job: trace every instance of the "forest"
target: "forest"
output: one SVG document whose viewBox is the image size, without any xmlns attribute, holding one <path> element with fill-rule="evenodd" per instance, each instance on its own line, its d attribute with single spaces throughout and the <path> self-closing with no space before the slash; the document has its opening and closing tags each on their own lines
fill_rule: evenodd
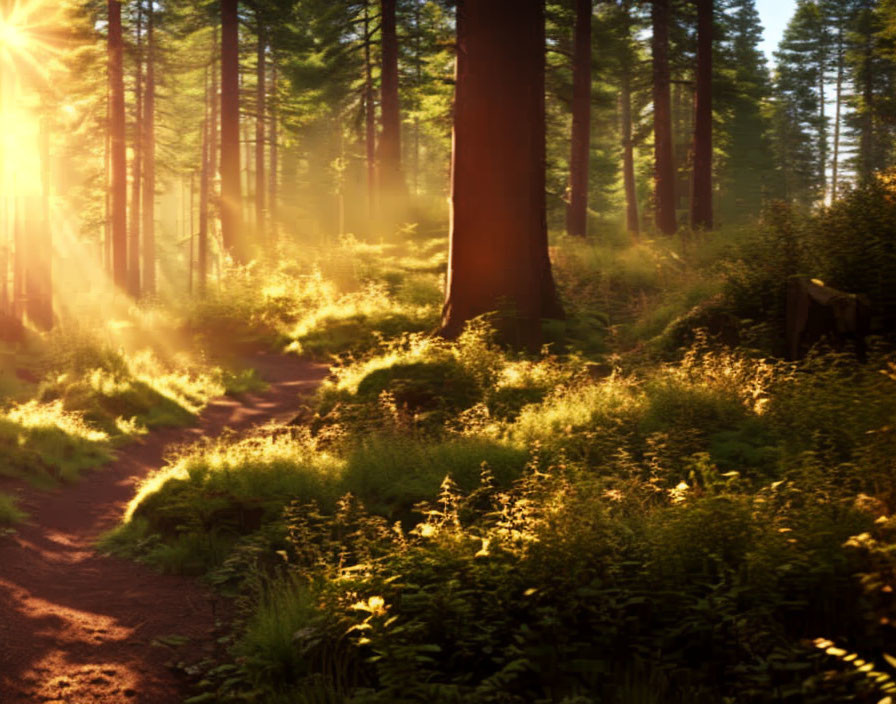
<svg viewBox="0 0 896 704">
<path fill-rule="evenodd" d="M 0 703 L 5 704 L 405 704 L 894 704 L 896 692 L 896 0 L 0 0 Z"/>
</svg>

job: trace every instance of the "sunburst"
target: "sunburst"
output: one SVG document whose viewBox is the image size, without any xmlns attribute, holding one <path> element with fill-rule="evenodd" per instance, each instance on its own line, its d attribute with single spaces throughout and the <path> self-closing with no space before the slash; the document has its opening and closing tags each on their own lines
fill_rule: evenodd
<svg viewBox="0 0 896 704">
<path fill-rule="evenodd" d="M 62 31 L 65 25 L 66 3 L 58 0 L 0 0 L 0 58 L 6 70 L 13 70 L 20 82 L 46 81 L 59 65 L 59 59 L 62 53 Z"/>
</svg>

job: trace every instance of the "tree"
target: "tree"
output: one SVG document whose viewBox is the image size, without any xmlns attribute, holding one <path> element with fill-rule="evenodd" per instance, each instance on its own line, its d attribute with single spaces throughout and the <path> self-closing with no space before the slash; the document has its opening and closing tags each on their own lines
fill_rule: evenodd
<svg viewBox="0 0 896 704">
<path fill-rule="evenodd" d="M 713 135 L 718 193 L 714 206 L 714 220 L 716 214 L 727 223 L 747 220 L 758 213 L 767 194 L 774 194 L 774 161 L 770 140 L 771 124 L 768 113 L 768 106 L 771 95 L 771 80 L 761 47 L 763 32 L 754 0 L 736 0 L 728 6 L 729 12 L 717 12 L 715 36 L 713 99 L 717 125 Z"/>
<path fill-rule="evenodd" d="M 114 283 L 122 290 L 126 290 L 128 283 L 127 237 L 127 188 L 125 126 L 125 110 L 123 68 L 123 42 L 121 18 L 121 2 L 117 0 L 108 0 L 108 73 L 110 88 L 110 123 L 108 127 L 110 136 L 111 186 L 111 204 L 112 271 Z"/>
<path fill-rule="evenodd" d="M 265 137 L 267 116 L 266 112 L 267 70 L 267 33 L 264 14 L 260 5 L 256 9 L 257 39 L 256 88 L 256 114 L 255 121 L 256 125 L 255 146 L 255 196 L 256 236 L 261 244 L 265 242 L 265 212 L 266 190 L 265 147 Z"/>
<path fill-rule="evenodd" d="M 661 233 L 669 235 L 674 234 L 677 228 L 675 194 L 675 169 L 672 142 L 669 52 L 669 27 L 670 21 L 669 0 L 652 0 L 652 55 L 653 77 L 654 127 L 654 151 L 655 155 L 654 176 L 655 219 L 657 228 Z"/>
<path fill-rule="evenodd" d="M 588 178 L 590 151 L 591 111 L 591 48 L 592 26 L 592 0 L 575 0 L 576 11 L 573 69 L 572 135 L 571 144 L 569 189 L 570 195 L 567 209 L 566 228 L 568 234 L 583 237 L 587 235 Z"/>
<path fill-rule="evenodd" d="M 141 180 L 143 169 L 142 161 L 143 139 L 143 58 L 142 54 L 143 8 L 143 0 L 138 0 L 136 10 L 136 29 L 134 96 L 135 108 L 131 192 L 131 204 L 128 245 L 128 293 L 136 299 L 140 296 L 141 273 L 140 268 L 140 231 L 141 227 L 140 200 L 142 195 Z"/>
<path fill-rule="evenodd" d="M 800 0 L 794 15 L 786 28 L 776 56 L 777 70 L 775 85 L 774 130 L 775 156 L 782 178 L 784 197 L 808 204 L 816 201 L 823 196 L 826 132 L 820 87 L 824 82 L 825 64 L 823 60 L 820 11 L 812 0 Z"/>
<path fill-rule="evenodd" d="M 498 329 L 505 342 L 535 351 L 540 347 L 542 318 L 562 316 L 548 257 L 544 173 L 545 143 L 544 14 L 541 0 L 460 0 L 457 12 L 457 56 L 451 203 L 450 254 L 447 291 L 441 330 L 446 337 L 456 337 L 470 319 L 490 311 L 498 311 Z"/>
<path fill-rule="evenodd" d="M 224 249 L 238 263 L 246 263 L 248 257 L 242 231 L 242 197 L 240 177 L 240 116 L 239 79 L 239 33 L 238 0 L 221 0 L 221 116 L 221 231 Z"/>
<path fill-rule="evenodd" d="M 379 147 L 380 183 L 384 202 L 389 203 L 391 211 L 397 197 L 404 195 L 404 187 L 401 165 L 401 124 L 399 96 L 398 47 L 396 24 L 396 0 L 381 0 L 381 102 L 381 116 L 382 128 Z M 395 212 L 388 212 L 389 217 L 394 216 Z"/>
<path fill-rule="evenodd" d="M 713 0 L 697 0 L 698 21 L 694 142 L 693 185 L 691 197 L 691 226 L 695 229 L 710 230 L 713 225 L 712 194 L 712 36 L 713 26 Z"/>
<path fill-rule="evenodd" d="M 372 33 L 370 13 L 370 0 L 365 0 L 363 12 L 364 56 L 364 68 L 365 72 L 364 83 L 365 144 L 366 152 L 367 174 L 368 218 L 373 219 L 376 211 L 376 177 L 377 173 L 376 158 L 376 108 L 374 98 L 373 68 L 371 54 Z"/>
<path fill-rule="evenodd" d="M 156 89 L 155 66 L 156 60 L 155 13 L 154 2 L 150 0 L 147 9 L 147 34 L 146 79 L 144 103 L 143 132 L 143 157 L 144 161 L 142 214 L 143 218 L 143 290 L 146 295 L 155 295 L 156 289 L 155 199 L 156 180 L 155 127 L 155 107 Z"/>
<path fill-rule="evenodd" d="M 637 237 L 640 231 L 640 224 L 634 160 L 633 120 L 632 115 L 632 85 L 636 55 L 632 37 L 631 2 L 624 0 L 619 7 L 620 28 L 622 44 L 620 48 L 619 83 L 620 128 L 621 132 L 623 184 L 625 196 L 626 225 L 629 233 Z"/>
</svg>

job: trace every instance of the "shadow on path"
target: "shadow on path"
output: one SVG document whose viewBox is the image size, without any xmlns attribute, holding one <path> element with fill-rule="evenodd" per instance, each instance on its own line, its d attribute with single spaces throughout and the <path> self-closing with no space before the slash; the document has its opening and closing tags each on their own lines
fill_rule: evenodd
<svg viewBox="0 0 896 704">
<path fill-rule="evenodd" d="M 162 465 L 164 456 L 172 447 L 219 434 L 226 428 L 243 430 L 269 422 L 283 422 L 295 416 L 299 395 L 310 393 L 327 374 L 327 366 L 280 355 L 261 355 L 251 361 L 270 386 L 265 392 L 215 400 L 206 407 L 195 427 L 154 431 L 138 443 L 124 447 L 115 461 L 83 478 L 78 484 L 47 493 L 28 488 L 20 490 L 21 504 L 31 517 L 12 537 L 0 538 L 0 704 L 51 702 L 71 704 L 174 704 L 181 699 L 182 684 L 165 663 L 177 656 L 172 649 L 153 640 L 176 634 L 190 639 L 190 648 L 201 653 L 214 651 L 216 597 L 196 581 L 181 577 L 161 575 L 144 566 L 94 552 L 95 539 L 116 524 L 141 478 Z"/>
</svg>

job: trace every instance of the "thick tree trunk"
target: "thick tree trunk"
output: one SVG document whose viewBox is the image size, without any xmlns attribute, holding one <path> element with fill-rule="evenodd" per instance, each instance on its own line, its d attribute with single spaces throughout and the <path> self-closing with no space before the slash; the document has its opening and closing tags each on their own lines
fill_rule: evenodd
<svg viewBox="0 0 896 704">
<path fill-rule="evenodd" d="M 831 190 L 831 201 L 836 200 L 837 196 L 838 188 L 839 149 L 840 145 L 840 131 L 844 61 L 843 30 L 842 24 L 843 20 L 840 20 L 841 24 L 838 29 L 837 42 L 837 64 L 835 110 L 835 120 L 833 142 Z"/>
<path fill-rule="evenodd" d="M 369 0 L 366 0 L 364 10 L 364 31 L 365 43 L 364 47 L 365 63 L 365 111 L 366 131 L 365 136 L 367 167 L 368 213 L 369 217 L 372 221 L 376 217 L 377 187 L 376 140 L 376 113 L 374 99 L 374 91 L 372 71 L 371 44 L 372 40 L 370 22 Z"/>
<path fill-rule="evenodd" d="M 652 45 L 654 122 L 655 174 L 655 220 L 657 228 L 662 234 L 673 235 L 677 229 L 675 201 L 675 172 L 672 143 L 669 55 L 669 0 L 652 0 L 652 26 L 653 30 Z"/>
<path fill-rule="evenodd" d="M 456 337 L 470 319 L 490 311 L 498 311 L 498 328 L 505 342 L 537 352 L 541 342 L 541 318 L 562 316 L 548 258 L 545 195 L 544 18 L 542 0 L 463 0 L 457 4 L 457 58 L 448 286 L 441 331 L 446 337 Z"/>
<path fill-rule="evenodd" d="M 248 260 L 242 229 L 242 199 L 240 157 L 239 42 L 238 0 L 221 0 L 222 55 L 221 53 L 221 220 L 223 247 L 236 263 L 243 264 Z"/>
<path fill-rule="evenodd" d="M 155 15 L 152 0 L 148 5 L 147 28 L 147 65 L 144 107 L 144 152 L 143 197 L 143 290 L 145 295 L 153 296 L 156 292 L 155 200 L 156 165 L 155 160 L 155 39 L 154 33 Z"/>
<path fill-rule="evenodd" d="M 573 67 L 572 131 L 569 180 L 570 196 L 566 216 L 566 229 L 568 234 L 583 237 L 587 235 L 587 213 L 591 118 L 591 70 L 592 0 L 576 0 L 576 14 Z"/>
<path fill-rule="evenodd" d="M 112 260 L 113 281 L 121 290 L 126 290 L 128 282 L 127 257 L 127 173 L 125 135 L 125 111 L 123 69 L 123 42 L 121 20 L 121 2 L 117 0 L 108 0 L 108 71 L 111 103 L 110 111 L 111 210 Z"/>
<path fill-rule="evenodd" d="M 634 163 L 634 154 L 632 134 L 631 99 L 630 76 L 626 67 L 621 80 L 620 104 L 623 157 L 623 180 L 626 204 L 626 223 L 627 229 L 637 240 L 640 230 Z"/>
<path fill-rule="evenodd" d="M 691 209 L 691 227 L 696 230 L 711 230 L 713 225 L 712 190 L 712 54 L 713 0 L 697 0 L 698 25 L 695 111 L 693 178 Z"/>
<path fill-rule="evenodd" d="M 382 39 L 381 96 L 381 112 L 382 130 L 380 140 L 379 160 L 380 164 L 380 184 L 385 200 L 390 202 L 390 211 L 395 207 L 395 199 L 405 194 L 402 180 L 401 165 L 399 85 L 398 62 L 398 45 L 396 25 L 396 0 L 381 0 L 381 35 Z M 390 212 L 388 216 L 394 216 L 395 212 Z"/>
<path fill-rule="evenodd" d="M 255 146 L 255 206 L 256 234 L 257 240 L 267 254 L 271 254 L 266 245 L 266 175 L 265 162 L 266 102 L 267 58 L 267 46 L 266 33 L 262 18 L 257 16 L 258 30 L 256 85 L 256 123 Z"/>
<path fill-rule="evenodd" d="M 128 293 L 135 298 L 140 297 L 140 234 L 141 220 L 140 211 L 143 139 L 142 129 L 143 123 L 143 92 L 142 21 L 142 0 L 138 0 L 137 7 L 134 98 L 135 102 L 135 112 L 131 192 L 131 203 L 129 227 L 128 258 Z"/>
</svg>

